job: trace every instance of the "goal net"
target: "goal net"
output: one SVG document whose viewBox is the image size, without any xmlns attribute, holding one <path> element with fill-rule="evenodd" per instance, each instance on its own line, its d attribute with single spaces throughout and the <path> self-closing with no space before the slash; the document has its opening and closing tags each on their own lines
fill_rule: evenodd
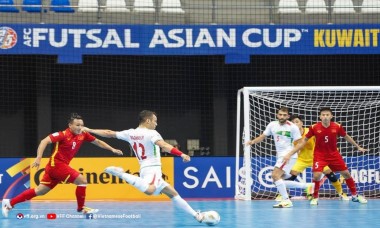
<svg viewBox="0 0 380 228">
<path fill-rule="evenodd" d="M 235 198 L 247 200 L 254 199 L 273 199 L 277 194 L 271 175 L 276 159 L 276 152 L 272 138 L 268 137 L 260 143 L 250 146 L 243 146 L 245 142 L 262 134 L 269 122 L 276 120 L 276 114 L 279 107 L 284 106 L 289 108 L 290 114 L 297 114 L 303 116 L 305 128 L 319 120 L 319 108 L 324 107 L 329 107 L 333 109 L 334 121 L 341 123 L 345 128 L 348 134 L 360 145 L 370 151 L 364 153 L 357 151 L 355 147 L 347 142 L 342 137 L 338 141 L 339 149 L 355 181 L 359 193 L 369 197 L 380 196 L 379 146 L 380 140 L 380 87 L 365 87 L 246 87 L 239 90 L 237 100 L 236 165 L 236 181 Z M 338 196 L 330 182 L 327 180 L 321 185 L 320 196 L 330 198 Z M 296 181 L 303 182 L 312 182 L 312 172 L 309 168 L 299 175 Z M 302 189 L 289 189 L 290 197 L 305 198 Z M 344 192 L 349 193 L 347 186 L 343 183 Z"/>
</svg>

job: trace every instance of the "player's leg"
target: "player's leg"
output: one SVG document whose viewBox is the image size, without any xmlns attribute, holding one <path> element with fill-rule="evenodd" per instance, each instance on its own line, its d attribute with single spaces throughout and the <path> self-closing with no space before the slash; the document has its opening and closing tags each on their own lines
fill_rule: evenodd
<svg viewBox="0 0 380 228">
<path fill-rule="evenodd" d="M 313 197 L 310 202 L 310 205 L 318 205 L 319 192 L 321 179 L 322 175 L 322 172 L 320 171 L 313 171 L 313 176 L 314 190 Z"/>
<path fill-rule="evenodd" d="M 313 171 L 313 175 L 314 191 L 312 200 L 310 201 L 310 205 L 318 205 L 319 191 L 321 183 L 321 179 L 323 172 L 323 168 L 328 165 L 328 161 L 325 160 L 324 156 L 319 156 L 316 154 L 314 154 L 312 170 Z"/>
<path fill-rule="evenodd" d="M 279 158 L 276 163 L 272 173 L 272 177 L 273 181 L 282 197 L 282 201 L 279 203 L 272 206 L 275 208 L 288 208 L 293 206 L 291 200 L 290 202 L 289 196 L 287 192 L 286 186 L 283 179 L 282 178 L 284 174 L 285 173 L 283 169 L 287 170 L 288 174 L 289 173 L 292 166 L 283 162 L 282 158 Z"/>
<path fill-rule="evenodd" d="M 345 181 L 352 195 L 352 201 L 362 203 L 364 204 L 368 202 L 367 201 L 364 197 L 364 196 L 358 194 L 356 189 L 356 185 L 351 175 L 348 170 L 343 170 L 345 171 L 340 171 L 341 175 L 345 178 Z"/>
<path fill-rule="evenodd" d="M 312 183 L 303 183 L 295 181 L 293 180 L 295 180 L 297 176 L 296 175 L 289 174 L 290 173 L 297 174 L 301 172 L 308 167 L 309 164 L 305 163 L 298 159 L 292 158 L 294 159 L 290 159 L 289 163 L 288 163 L 290 167 L 292 167 L 292 170 L 290 171 L 287 170 L 286 167 L 283 168 L 285 175 L 287 172 L 289 177 L 291 175 L 291 177 L 287 179 L 284 180 L 284 182 L 287 188 L 298 188 L 305 189 L 307 194 L 312 194 L 314 190 L 314 184 Z"/>
<path fill-rule="evenodd" d="M 348 187 L 352 195 L 352 201 L 362 203 L 367 203 L 367 200 L 362 196 L 357 194 L 356 185 L 349 171 L 348 170 L 347 166 L 342 157 L 340 154 L 339 154 L 334 157 L 330 158 L 332 159 L 329 163 L 329 167 L 333 170 L 339 171 L 342 176 L 344 177 L 346 184 Z"/>
<path fill-rule="evenodd" d="M 172 186 L 168 185 L 162 189 L 161 192 L 162 193 L 168 196 L 172 201 L 174 205 L 194 217 L 198 222 L 202 222 L 203 218 L 203 214 L 194 210 L 178 193 Z"/>
<path fill-rule="evenodd" d="M 126 173 L 125 172 L 121 167 L 117 167 L 111 166 L 105 169 L 105 172 L 118 177 L 126 181 L 133 186 L 148 195 L 152 195 L 156 190 L 155 186 L 151 184 L 150 183 L 147 179 L 143 178 L 142 172 L 141 174 L 140 172 L 140 177 Z M 153 174 L 151 181 L 152 180 L 156 177 Z M 149 167 L 143 169 L 143 171 L 149 169 Z"/>
<path fill-rule="evenodd" d="M 325 168 L 324 166 L 323 172 L 325 175 L 330 181 L 333 186 L 336 190 L 337 194 L 338 193 L 341 200 L 345 200 L 345 201 L 349 200 L 349 199 L 345 193 L 343 192 L 342 185 L 338 180 L 338 179 L 335 173 L 327 166 Z"/>
<path fill-rule="evenodd" d="M 4 217 L 8 217 L 9 211 L 17 204 L 31 199 L 37 196 L 43 195 L 47 193 L 56 186 L 58 182 L 51 179 L 49 175 L 45 172 L 45 173 L 40 183 L 36 188 L 28 189 L 23 192 L 15 197 L 11 199 L 3 199 L 2 202 L 2 213 Z"/>
<path fill-rule="evenodd" d="M 84 177 L 84 176 L 80 174 L 78 175 L 74 174 L 77 176 L 73 182 L 72 183 L 76 185 L 77 185 L 75 193 L 77 201 L 77 210 L 78 212 L 89 213 L 94 213 L 99 212 L 97 211 L 99 210 L 86 207 L 85 206 L 86 191 L 87 185 L 87 181 Z"/>
<path fill-rule="evenodd" d="M 285 174 L 283 178 L 286 181 L 292 181 L 296 180 L 297 177 L 299 173 L 296 171 L 292 169 L 290 172 L 290 175 L 286 176 Z M 282 201 L 282 195 L 280 194 L 278 194 L 275 199 L 275 201 L 279 202 Z M 296 163 L 297 164 L 298 162 L 298 158 Z M 290 198 L 291 198 L 290 194 L 289 197 Z M 295 166 L 294 164 L 293 168 Z"/>
</svg>

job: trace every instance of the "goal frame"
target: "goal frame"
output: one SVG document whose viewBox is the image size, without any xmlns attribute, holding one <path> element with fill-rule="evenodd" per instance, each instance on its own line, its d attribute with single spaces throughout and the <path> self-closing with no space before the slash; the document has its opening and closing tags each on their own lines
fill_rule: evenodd
<svg viewBox="0 0 380 228">
<path fill-rule="evenodd" d="M 251 162 L 244 162 L 245 161 L 251 161 L 251 155 L 250 146 L 245 146 L 244 143 L 250 140 L 250 125 L 251 119 L 249 114 L 250 106 L 249 94 L 254 91 L 267 92 L 281 92 L 292 91 L 296 92 L 303 91 L 340 91 L 380 91 L 380 86 L 291 86 L 289 87 L 244 87 L 238 90 L 237 95 L 236 131 L 236 151 L 235 174 L 235 199 L 244 200 L 251 200 L 252 189 L 251 191 L 253 180 L 251 174 Z M 239 192 L 239 173 L 241 168 L 244 168 L 245 172 L 241 172 L 245 175 L 244 195 Z M 243 167 L 240 167 L 241 152 L 243 152 Z M 243 116 L 241 112 L 243 107 Z M 244 129 L 241 131 L 241 126 Z"/>
</svg>

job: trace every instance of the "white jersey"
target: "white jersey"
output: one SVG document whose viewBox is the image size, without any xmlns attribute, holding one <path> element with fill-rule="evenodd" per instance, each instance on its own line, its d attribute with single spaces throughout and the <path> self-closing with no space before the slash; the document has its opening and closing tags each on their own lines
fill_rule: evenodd
<svg viewBox="0 0 380 228">
<path fill-rule="evenodd" d="M 302 138 L 302 137 L 298 128 L 296 125 L 289 121 L 287 121 L 283 124 L 280 124 L 279 121 L 271 121 L 273 122 L 269 123 L 265 130 L 263 134 L 267 136 L 268 136 L 272 135 L 274 140 L 277 154 L 277 157 L 282 157 L 286 155 L 294 146 L 293 142 L 297 140 Z M 291 158 L 298 157 L 298 155 L 296 152 Z"/>
<path fill-rule="evenodd" d="M 161 166 L 161 159 L 160 150 L 159 146 L 155 145 L 155 142 L 159 140 L 164 140 L 161 136 L 156 130 L 152 130 L 145 128 L 138 128 L 134 129 L 125 130 L 120 132 L 116 132 L 116 138 L 129 142 L 132 147 L 135 154 L 138 160 L 140 165 L 140 169 L 151 166 Z"/>
</svg>

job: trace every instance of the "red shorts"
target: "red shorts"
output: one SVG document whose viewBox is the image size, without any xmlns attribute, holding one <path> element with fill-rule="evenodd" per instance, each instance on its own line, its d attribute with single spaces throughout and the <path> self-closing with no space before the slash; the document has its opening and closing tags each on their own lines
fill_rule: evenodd
<svg viewBox="0 0 380 228">
<path fill-rule="evenodd" d="M 347 166 L 340 153 L 335 153 L 337 154 L 334 154 L 326 156 L 327 155 L 322 155 L 314 154 L 313 167 L 313 172 L 322 172 L 325 166 L 327 166 L 333 171 L 343 171 L 348 169 Z"/>
<path fill-rule="evenodd" d="M 72 168 L 68 165 L 64 163 L 55 163 L 55 167 L 52 167 L 48 164 L 45 168 L 45 173 L 40 182 L 40 184 L 42 184 L 52 189 L 58 184 L 61 183 L 73 183 L 75 180 L 80 174 L 80 173 Z"/>
</svg>

